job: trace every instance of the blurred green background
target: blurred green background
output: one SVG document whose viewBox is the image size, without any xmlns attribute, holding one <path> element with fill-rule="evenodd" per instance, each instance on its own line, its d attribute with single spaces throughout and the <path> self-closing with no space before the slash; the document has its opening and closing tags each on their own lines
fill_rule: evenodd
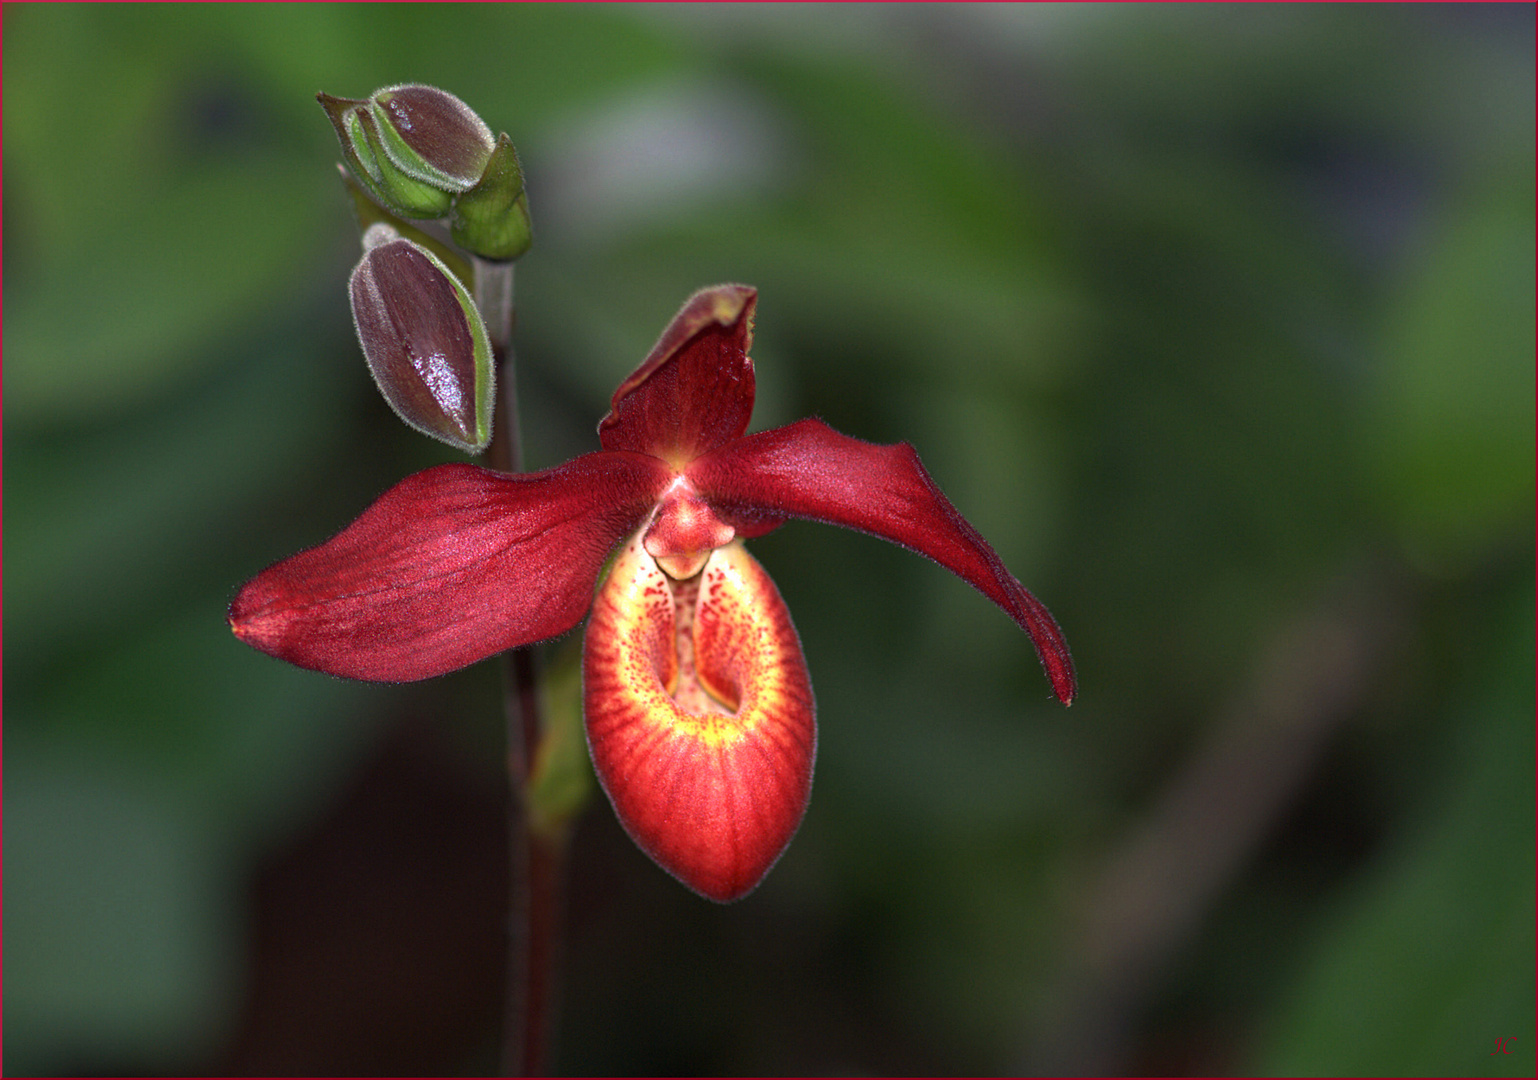
<svg viewBox="0 0 1538 1080">
<path fill-rule="evenodd" d="M 532 468 L 591 449 L 610 394 L 694 288 L 730 279 L 758 285 L 756 430 L 814 414 L 865 440 L 913 442 L 943 489 L 1059 618 L 1076 652 L 1083 695 L 1069 711 L 1055 704 L 1025 637 L 985 599 L 929 562 L 858 534 L 796 522 L 754 544 L 796 617 L 820 701 L 821 753 L 806 824 L 759 892 L 723 909 L 678 887 L 627 841 L 600 797 L 575 835 L 557 1068 L 589 1074 L 1083 1072 L 1532 1075 L 1534 1068 L 1534 86 L 1532 6 L 987 7 L 11 6 L 4 6 L 5 1072 L 473 1073 L 495 1068 L 505 929 L 501 736 L 494 665 L 411 687 L 370 687 L 291 669 L 237 644 L 223 622 L 233 590 L 265 565 L 332 535 L 390 483 L 451 453 L 400 426 L 373 390 L 352 335 L 344 280 L 359 251 L 317 90 L 354 96 L 403 80 L 449 88 L 517 142 L 528 174 L 537 245 L 518 265 L 520 387 Z"/>
</svg>

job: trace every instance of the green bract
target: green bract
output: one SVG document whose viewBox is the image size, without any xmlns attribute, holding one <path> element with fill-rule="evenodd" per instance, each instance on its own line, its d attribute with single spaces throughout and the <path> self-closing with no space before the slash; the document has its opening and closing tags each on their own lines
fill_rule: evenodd
<svg viewBox="0 0 1538 1080">
<path fill-rule="evenodd" d="M 455 199 L 451 215 L 451 235 L 456 242 L 486 259 L 507 260 L 518 258 L 532 245 L 532 235 L 522 171 L 516 151 L 507 134 L 499 137 L 479 184 Z"/>
</svg>

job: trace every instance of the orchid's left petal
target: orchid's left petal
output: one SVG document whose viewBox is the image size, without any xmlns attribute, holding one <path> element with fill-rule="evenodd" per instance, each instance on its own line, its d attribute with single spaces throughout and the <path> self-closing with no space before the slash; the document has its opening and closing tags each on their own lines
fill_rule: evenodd
<svg viewBox="0 0 1538 1080">
<path fill-rule="evenodd" d="M 251 646 L 302 667 L 351 678 L 390 682 L 412 681 L 450 672 L 503 650 L 553 637 L 575 626 L 589 608 L 598 572 L 618 541 L 639 526 L 670 479 L 664 464 L 644 455 L 597 452 L 540 474 L 510 475 L 464 464 L 444 465 L 410 476 L 388 491 L 333 540 L 274 565 L 247 584 L 230 604 L 229 622 L 236 635 Z"/>
<path fill-rule="evenodd" d="M 751 342 L 756 290 L 744 285 L 723 285 L 699 290 L 684 304 L 645 360 L 614 393 L 610 412 L 598 426 L 604 449 L 633 451 L 660 457 L 678 469 L 695 458 L 740 436 L 746 429 L 753 407 L 755 384 L 753 365 L 747 354 Z"/>
<path fill-rule="evenodd" d="M 689 465 L 684 476 L 721 516 L 736 526 L 739 535 L 755 535 L 754 525 L 790 515 L 866 531 L 924 554 L 972 584 L 1007 612 L 1031 636 L 1058 698 L 1068 704 L 1076 694 L 1076 679 L 1066 640 L 1048 610 L 1010 574 L 996 553 L 938 489 L 909 444 L 874 445 L 841 434 L 813 418 L 737 440 Z"/>
<path fill-rule="evenodd" d="M 624 828 L 648 856 L 690 888 L 719 903 L 738 899 L 754 889 L 785 849 L 803 817 L 809 797 L 816 738 L 813 696 L 799 641 L 782 599 L 762 567 L 737 542 L 712 552 L 701 574 L 687 582 L 672 581 L 658 568 L 638 535 L 620 554 L 597 597 L 584 642 L 584 712 L 595 771 Z"/>
</svg>

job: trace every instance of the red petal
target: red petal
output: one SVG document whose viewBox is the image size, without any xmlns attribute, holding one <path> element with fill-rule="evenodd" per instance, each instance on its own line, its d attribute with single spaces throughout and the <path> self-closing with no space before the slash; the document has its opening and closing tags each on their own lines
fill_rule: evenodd
<svg viewBox="0 0 1538 1080">
<path fill-rule="evenodd" d="M 1006 611 L 1031 636 L 1058 698 L 1068 704 L 1076 694 L 1076 681 L 1066 640 L 1047 609 L 1010 574 L 994 551 L 937 488 L 908 443 L 881 447 L 842 435 L 817 420 L 811 419 L 741 439 L 695 462 L 685 473 L 698 492 L 729 520 L 740 515 L 739 534 L 751 535 L 751 523 L 769 516 L 792 516 L 855 528 L 895 542 L 927 556 L 967 580 Z"/>
<path fill-rule="evenodd" d="M 754 399 L 754 370 L 748 355 L 757 290 L 741 285 L 724 285 L 700 290 L 684 304 L 643 363 L 614 393 L 610 412 L 599 425 L 599 434 L 604 449 L 636 451 L 665 459 L 678 469 L 703 453 L 739 437 L 748 425 Z"/>
<path fill-rule="evenodd" d="M 619 539 L 635 530 L 669 480 L 666 468 L 654 459 L 628 454 L 592 453 L 547 472 L 515 476 L 462 464 L 444 465 L 410 476 L 380 497 L 359 519 L 327 543 L 278 563 L 245 585 L 230 607 L 229 622 L 237 636 L 258 649 L 300 666 L 341 676 L 378 681 L 412 681 L 446 673 L 503 650 L 552 637 L 574 626 L 589 608 L 598 571 Z"/>
<path fill-rule="evenodd" d="M 584 643 L 584 711 L 594 767 L 621 823 L 642 850 L 691 889 L 721 903 L 741 898 L 758 885 L 788 844 L 804 815 L 809 797 L 816 738 L 814 703 L 800 644 L 782 599 L 761 566 L 737 543 L 713 552 L 700 578 L 683 584 L 664 577 L 638 538 L 624 549 L 596 600 Z"/>
</svg>

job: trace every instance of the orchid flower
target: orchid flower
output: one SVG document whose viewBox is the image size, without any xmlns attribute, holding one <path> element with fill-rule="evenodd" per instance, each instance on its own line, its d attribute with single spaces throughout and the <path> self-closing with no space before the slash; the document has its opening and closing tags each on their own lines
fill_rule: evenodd
<svg viewBox="0 0 1538 1080">
<path fill-rule="evenodd" d="M 688 300 L 639 368 L 620 385 L 598 430 L 602 448 L 542 473 L 510 475 L 462 463 L 434 467 L 397 483 L 333 540 L 274 565 L 243 587 L 230 607 L 229 622 L 240 640 L 296 665 L 350 678 L 391 682 L 424 679 L 567 632 L 592 610 L 584 641 L 584 721 L 595 771 L 622 824 L 643 851 L 687 886 L 716 901 L 732 901 L 754 889 L 790 842 L 808 804 L 816 738 L 814 700 L 797 633 L 773 581 L 742 545 L 794 516 L 865 531 L 924 554 L 975 586 L 1029 633 L 1059 700 L 1071 702 L 1076 682 L 1066 641 L 1047 609 L 1010 574 L 994 551 L 940 492 L 908 444 L 872 445 L 841 434 L 814 418 L 745 436 L 754 400 L 754 367 L 748 355 L 757 292 L 748 286 L 724 285 L 700 291 Z"/>
</svg>

